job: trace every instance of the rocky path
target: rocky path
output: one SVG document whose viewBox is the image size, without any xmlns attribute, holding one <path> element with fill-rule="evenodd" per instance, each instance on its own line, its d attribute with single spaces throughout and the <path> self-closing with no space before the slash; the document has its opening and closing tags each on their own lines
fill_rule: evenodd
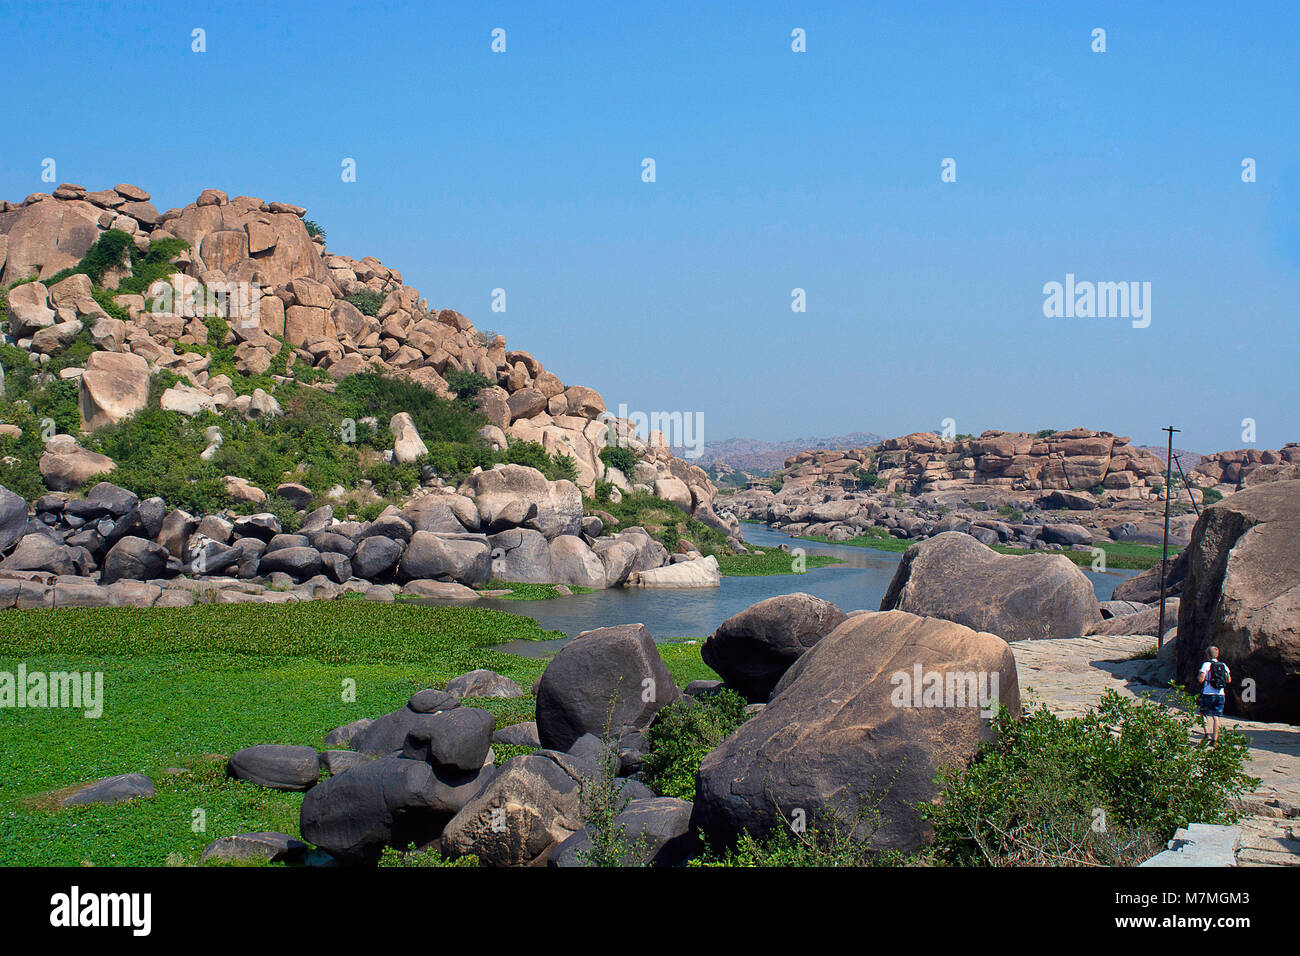
<svg viewBox="0 0 1300 956">
<path fill-rule="evenodd" d="M 1108 688 L 1128 697 L 1148 696 L 1158 700 L 1170 696 L 1168 691 L 1140 681 L 1152 663 L 1130 659 L 1153 645 L 1153 639 L 1147 636 L 1097 636 L 1072 639 L 1024 641 L 1010 644 L 1016 657 L 1021 692 L 1036 705 L 1041 703 L 1060 716 L 1078 716 L 1092 708 Z M 1224 725 L 1245 734 L 1251 743 L 1247 772 L 1262 780 L 1257 790 L 1243 798 L 1242 841 L 1238 854 L 1239 866 L 1300 866 L 1300 726 L 1225 718 Z"/>
</svg>

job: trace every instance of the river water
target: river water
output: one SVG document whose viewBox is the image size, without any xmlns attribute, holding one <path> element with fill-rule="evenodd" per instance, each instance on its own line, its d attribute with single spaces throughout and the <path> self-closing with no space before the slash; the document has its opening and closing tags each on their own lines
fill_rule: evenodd
<svg viewBox="0 0 1300 956">
<path fill-rule="evenodd" d="M 719 589 L 669 589 L 617 588 L 540 601 L 480 600 L 475 607 L 490 607 L 536 619 L 543 628 L 563 631 L 570 636 L 595 627 L 638 622 L 644 624 L 657 641 L 686 637 L 707 638 L 723 620 L 766 598 L 802 591 L 830 601 L 846 611 L 858 609 L 877 610 L 901 558 L 901 554 L 859 547 L 795 540 L 759 525 L 743 524 L 743 537 L 749 545 L 767 549 L 784 543 L 806 549 L 809 554 L 827 554 L 843 559 L 845 563 L 813 569 L 801 574 L 736 577 L 723 577 Z M 1083 569 L 1093 584 L 1099 601 L 1108 600 L 1116 584 L 1136 571 L 1126 570 L 1098 573 Z M 514 641 L 496 649 L 525 656 L 548 656 L 564 642 Z"/>
</svg>

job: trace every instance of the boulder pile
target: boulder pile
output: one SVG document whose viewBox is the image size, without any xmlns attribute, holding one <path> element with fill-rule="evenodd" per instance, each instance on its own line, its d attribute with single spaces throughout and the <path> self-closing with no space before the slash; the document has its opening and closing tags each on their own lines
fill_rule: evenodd
<svg viewBox="0 0 1300 956">
<path fill-rule="evenodd" d="M 489 580 L 605 588 L 629 585 L 635 576 L 711 564 L 716 574 L 710 581 L 687 580 L 677 586 L 717 586 L 716 561 L 692 551 L 672 554 L 640 527 L 606 531 L 600 519 L 583 519 L 581 494 L 568 480 L 549 481 L 533 468 L 506 464 L 474 475 L 458 490 L 436 488 L 401 507 L 391 506 L 372 521 L 339 521 L 328 504 L 305 515 L 298 533 L 285 533 L 273 513 L 192 515 L 155 497 L 144 499 L 108 482 L 99 482 L 83 498 L 55 492 L 39 498 L 30 510 L 23 498 L 0 486 L 0 607 L 129 606 L 184 606 L 207 591 L 219 602 L 281 602 L 359 591 L 376 600 L 392 600 L 397 591 L 423 597 L 472 600 Z M 282 485 L 276 494 L 289 499 L 305 488 Z"/>
<path fill-rule="evenodd" d="M 1004 640 L 960 625 L 899 612 L 844 612 L 804 595 L 796 595 L 797 625 L 783 629 L 774 622 L 780 607 L 765 601 L 730 620 L 709 641 L 729 655 L 742 645 L 770 647 L 762 680 L 773 683 L 769 701 L 751 706 L 752 718 L 703 760 L 693 801 L 655 795 L 645 783 L 646 731 L 668 706 L 694 707 L 721 685 L 696 681 L 683 693 L 672 681 L 648 631 L 640 624 L 600 628 L 575 637 L 549 663 L 537 684 L 537 723 L 496 728 L 493 716 L 461 699 L 481 692 L 522 693 L 508 678 L 481 669 L 451 680 L 445 690 L 421 689 L 396 711 L 336 728 L 324 738 L 325 749 L 262 743 L 229 756 L 227 773 L 260 787 L 307 792 L 300 810 L 301 843 L 288 834 L 234 834 L 215 841 L 204 856 L 372 865 L 387 847 L 434 847 L 447 857 L 472 856 L 489 866 L 582 866 L 596 842 L 590 828 L 601 823 L 596 801 L 613 799 L 613 826 L 633 862 L 663 866 L 679 864 L 697 853 L 704 839 L 721 848 L 745 832 L 760 838 L 783 826 L 852 831 L 875 850 L 916 850 L 933 836 L 914 806 L 937 795 L 936 770 L 966 764 L 989 733 L 990 717 L 1003 705 L 1016 715 L 1020 706 L 1014 659 Z M 498 764 L 494 747 L 521 744 L 534 749 Z"/>
</svg>

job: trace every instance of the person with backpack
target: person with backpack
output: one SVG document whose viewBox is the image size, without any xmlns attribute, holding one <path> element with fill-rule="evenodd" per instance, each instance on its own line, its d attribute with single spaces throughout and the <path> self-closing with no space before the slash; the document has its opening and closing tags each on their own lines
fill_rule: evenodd
<svg viewBox="0 0 1300 956">
<path fill-rule="evenodd" d="M 1199 702 L 1199 713 L 1208 718 L 1208 739 L 1212 745 L 1217 744 L 1220 718 L 1223 714 L 1226 697 L 1225 690 L 1231 679 L 1231 674 L 1227 665 L 1219 660 L 1219 649 L 1215 646 L 1210 646 L 1207 651 L 1208 659 L 1201 666 L 1198 677 L 1202 686 Z"/>
</svg>

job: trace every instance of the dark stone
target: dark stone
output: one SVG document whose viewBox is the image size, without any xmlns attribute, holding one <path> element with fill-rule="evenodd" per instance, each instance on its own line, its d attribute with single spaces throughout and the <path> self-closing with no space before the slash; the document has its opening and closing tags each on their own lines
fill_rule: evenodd
<svg viewBox="0 0 1300 956">
<path fill-rule="evenodd" d="M 230 756 L 227 769 L 230 776 L 272 789 L 290 791 L 305 791 L 315 785 L 320 776 L 320 760 L 318 752 L 313 747 L 265 744 L 241 749 Z"/>
</svg>

